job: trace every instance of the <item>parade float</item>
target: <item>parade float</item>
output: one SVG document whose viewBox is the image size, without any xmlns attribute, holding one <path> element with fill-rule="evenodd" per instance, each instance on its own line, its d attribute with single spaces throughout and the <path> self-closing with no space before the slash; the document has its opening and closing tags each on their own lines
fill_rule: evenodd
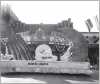
<svg viewBox="0 0 100 84">
<path fill-rule="evenodd" d="M 88 43 L 84 36 L 73 28 L 73 23 L 72 23 L 70 18 L 57 24 L 27 24 L 20 21 L 16 16 L 10 9 L 10 8 L 5 7 L 7 8 L 2 8 L 0 16 L 0 44 L 1 42 L 0 48 L 1 46 L 0 53 L 1 55 L 0 60 L 1 58 L 0 64 L 0 68 L 1 72 L 25 72 L 44 73 L 61 73 L 80 74 L 91 74 L 92 72 L 90 69 L 90 65 L 88 57 Z"/>
</svg>

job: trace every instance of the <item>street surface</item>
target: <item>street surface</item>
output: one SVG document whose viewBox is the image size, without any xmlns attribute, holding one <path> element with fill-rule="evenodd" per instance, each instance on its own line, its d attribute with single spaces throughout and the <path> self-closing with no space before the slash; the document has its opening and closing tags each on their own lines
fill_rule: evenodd
<svg viewBox="0 0 100 84">
<path fill-rule="evenodd" d="M 29 73 L 15 73 L 11 74 L 13 73 L 7 74 L 3 74 L 1 78 L 1 83 L 14 83 L 12 84 L 17 83 L 25 83 L 30 84 L 28 83 L 35 84 L 99 84 L 99 74 L 97 70 L 96 72 L 95 72 L 91 75 L 90 76 L 84 75 L 77 75 L 63 74 L 43 74 Z"/>
</svg>

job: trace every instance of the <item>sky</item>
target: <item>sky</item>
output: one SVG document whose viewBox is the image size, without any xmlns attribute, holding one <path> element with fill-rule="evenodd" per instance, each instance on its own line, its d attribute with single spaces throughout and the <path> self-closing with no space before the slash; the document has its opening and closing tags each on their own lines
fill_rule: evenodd
<svg viewBox="0 0 100 84">
<path fill-rule="evenodd" d="M 62 21 L 63 20 L 67 20 L 68 18 L 72 18 L 71 19 L 73 23 L 74 29 L 75 29 L 80 32 L 88 32 L 88 29 L 85 23 L 85 19 L 86 21 L 89 17 L 90 18 L 93 24 L 93 29 L 92 27 L 91 32 L 98 32 L 98 31 L 95 21 L 94 16 L 95 18 L 96 14 L 99 19 L 99 1 L 1 1 L 1 5 L 6 5 L 8 4 L 19 19 L 20 20 L 23 22 L 27 23 L 28 24 L 41 24 L 39 23 L 48 24 L 55 24 Z"/>
</svg>

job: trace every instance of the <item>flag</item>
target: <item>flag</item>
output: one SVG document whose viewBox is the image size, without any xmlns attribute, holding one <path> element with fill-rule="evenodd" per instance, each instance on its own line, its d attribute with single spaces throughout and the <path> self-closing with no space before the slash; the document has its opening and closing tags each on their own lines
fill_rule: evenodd
<svg viewBox="0 0 100 84">
<path fill-rule="evenodd" d="M 85 22 L 87 27 L 89 31 L 90 32 L 93 27 L 93 25 L 91 19 L 87 19 Z"/>
<path fill-rule="evenodd" d="M 93 18 L 95 18 L 96 25 L 98 30 L 99 30 L 99 21 L 97 15 Z"/>
</svg>

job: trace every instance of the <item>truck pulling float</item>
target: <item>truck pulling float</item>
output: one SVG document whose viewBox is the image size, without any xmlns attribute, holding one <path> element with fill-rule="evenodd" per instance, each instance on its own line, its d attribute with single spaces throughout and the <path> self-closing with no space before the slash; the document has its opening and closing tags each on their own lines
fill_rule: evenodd
<svg viewBox="0 0 100 84">
<path fill-rule="evenodd" d="M 1 46 L 0 55 L 1 53 L 0 70 L 2 72 L 25 72 L 44 73 L 61 73 L 80 74 L 91 74 L 92 72 L 90 69 L 90 65 L 88 55 L 88 43 L 84 36 L 79 32 L 74 29 L 73 28 L 73 22 L 72 24 L 70 17 L 68 20 L 60 22 L 61 23 L 55 24 L 26 24 L 20 21 L 16 16 L 10 9 L 10 8 L 5 7 L 7 8 L 2 7 L 1 9 L 0 20 L 0 44 L 1 42 L 0 48 Z"/>
</svg>

